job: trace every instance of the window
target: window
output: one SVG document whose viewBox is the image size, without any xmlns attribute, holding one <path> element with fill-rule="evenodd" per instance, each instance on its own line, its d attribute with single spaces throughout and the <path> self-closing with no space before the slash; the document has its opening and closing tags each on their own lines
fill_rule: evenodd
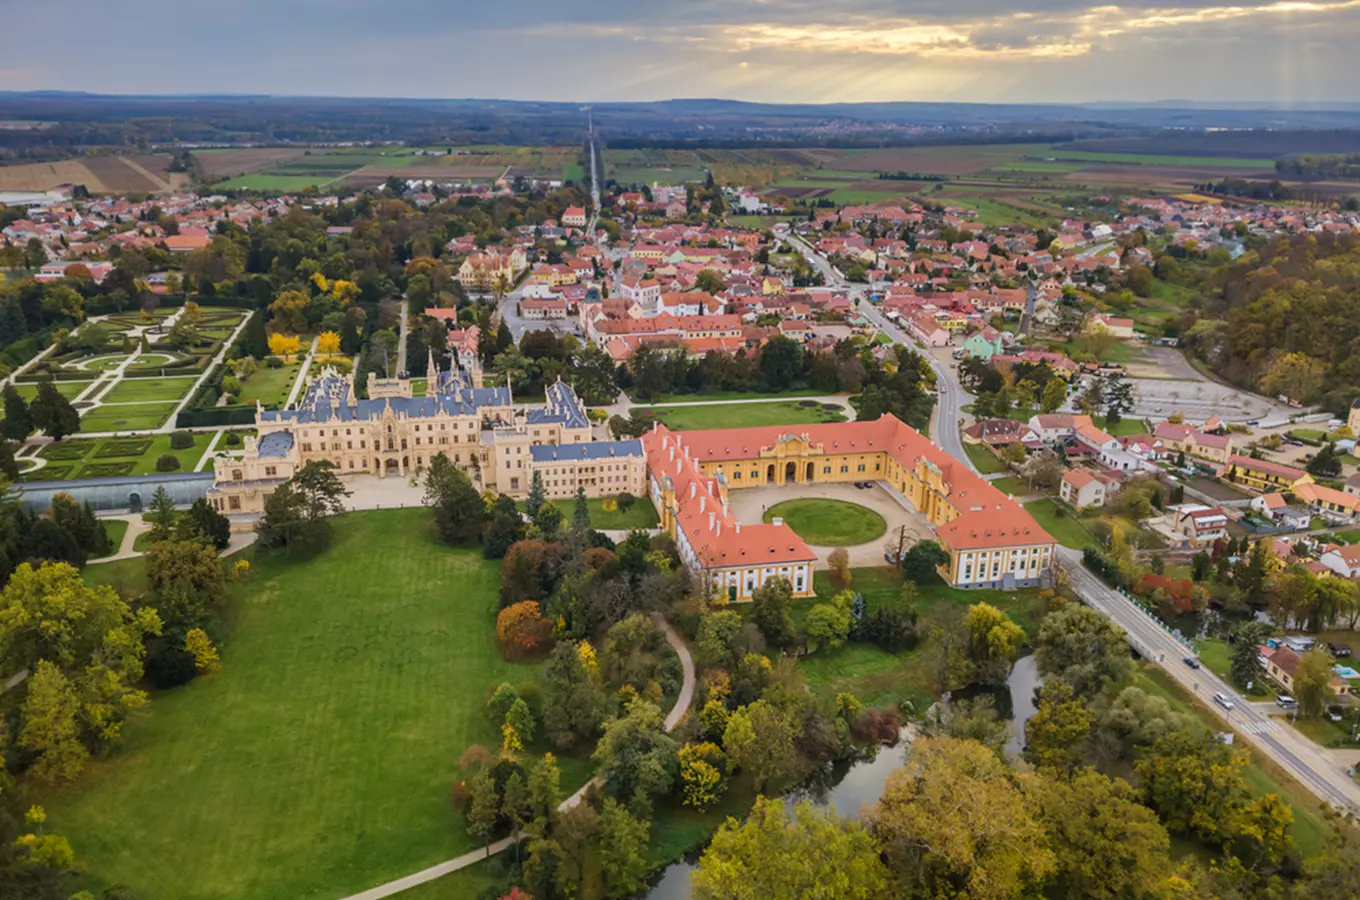
<svg viewBox="0 0 1360 900">
<path fill-rule="evenodd" d="M 840 468 L 840 472 L 843 474 L 849 471 L 848 465 L 842 465 Z"/>
<path fill-rule="evenodd" d="M 829 466 L 824 466 L 823 469 L 823 474 L 831 474 L 831 467 Z"/>
<path fill-rule="evenodd" d="M 229 498 L 229 508 L 233 510 L 239 510 L 241 506 L 239 497 L 233 496 Z"/>
<path fill-rule="evenodd" d="M 859 464 L 857 468 L 858 473 L 859 472 L 863 472 L 867 469 L 866 468 L 865 464 Z"/>
<path fill-rule="evenodd" d="M 732 474 L 734 475 L 733 476 L 734 480 L 740 480 L 741 478 L 741 471 L 737 471 Z"/>
<path fill-rule="evenodd" d="M 265 466 L 265 473 L 267 477 L 272 477 L 276 475 L 276 466 Z"/>
<path fill-rule="evenodd" d="M 242 469 L 233 469 L 232 472 L 232 481 L 242 481 Z"/>
</svg>

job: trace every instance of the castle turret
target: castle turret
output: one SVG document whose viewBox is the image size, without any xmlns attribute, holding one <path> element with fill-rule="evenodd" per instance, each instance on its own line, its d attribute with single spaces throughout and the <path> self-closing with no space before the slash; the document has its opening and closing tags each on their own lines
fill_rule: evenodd
<svg viewBox="0 0 1360 900">
<path fill-rule="evenodd" d="M 428 351 L 426 382 L 426 396 L 431 397 L 436 396 L 438 391 L 438 382 L 440 373 L 434 357 L 432 346 Z"/>
</svg>

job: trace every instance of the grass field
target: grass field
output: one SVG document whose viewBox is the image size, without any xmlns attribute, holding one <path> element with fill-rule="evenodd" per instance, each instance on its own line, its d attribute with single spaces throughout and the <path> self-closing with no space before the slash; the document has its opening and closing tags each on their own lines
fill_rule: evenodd
<svg viewBox="0 0 1360 900">
<path fill-rule="evenodd" d="M 107 519 L 103 521 L 106 533 L 111 543 L 112 549 L 110 555 L 116 554 L 120 548 L 129 526 L 127 521 L 120 519 Z"/>
<path fill-rule="evenodd" d="M 1068 151 L 1058 144 L 1044 152 L 1037 151 L 1032 155 L 1061 162 L 1094 163 L 1110 163 L 1157 166 L 1194 166 L 1257 169 L 1274 171 L 1274 159 L 1188 156 L 1090 151 Z"/>
<path fill-rule="evenodd" d="M 82 432 L 127 431 L 146 430 L 158 428 L 168 419 L 175 406 L 174 402 L 167 403 L 154 403 L 119 406 L 97 407 L 82 415 L 80 427 Z"/>
<path fill-rule="evenodd" d="M 481 707 L 485 692 L 499 682 L 533 679 L 536 666 L 503 662 L 493 640 L 500 566 L 471 549 L 451 549 L 434 540 L 425 509 L 354 513 L 337 522 L 334 545 L 315 560 L 292 560 L 280 555 L 256 556 L 252 578 L 232 585 L 232 610 L 219 673 L 154 697 L 150 706 L 125 729 L 125 744 L 71 788 L 42 797 L 52 829 L 68 836 L 89 871 L 85 886 L 98 890 L 114 881 L 129 884 L 146 900 L 250 897 L 259 900 L 341 897 L 465 852 L 477 846 L 447 802 L 459 755 L 471 742 L 496 747 L 500 735 Z M 562 761 L 566 793 L 585 781 L 586 763 L 568 758 Z M 112 564 L 89 567 L 87 579 L 132 578 Z"/>
<path fill-rule="evenodd" d="M 990 483 L 999 490 L 1014 496 L 1019 497 L 1039 492 L 1031 489 L 1026 479 L 1016 476 L 1007 476 L 991 480 Z"/>
<path fill-rule="evenodd" d="M 863 544 L 881 537 L 888 529 L 885 520 L 877 512 L 851 502 L 829 499 L 795 499 L 776 504 L 765 512 L 763 519 L 768 524 L 778 517 L 800 537 L 812 545 L 837 547 Z"/>
<path fill-rule="evenodd" d="M 1064 546 L 1076 549 L 1082 549 L 1094 543 L 1094 539 L 1084 526 L 1071 513 L 1063 504 L 1051 498 L 1029 502 L 1024 505 L 1040 526 Z"/>
<path fill-rule="evenodd" d="M 591 527 L 600 531 L 645 529 L 658 527 L 659 518 L 656 510 L 649 497 L 640 497 L 626 513 L 618 509 L 604 510 L 602 498 L 592 498 L 587 501 L 590 511 Z M 572 520 L 575 504 L 574 498 L 552 501 L 562 512 L 568 522 Z M 522 511 L 524 504 L 521 500 L 519 506 Z"/>
<path fill-rule="evenodd" d="M 964 448 L 969 459 L 981 474 L 997 474 L 1007 471 L 1006 465 L 989 450 L 980 444 L 965 444 Z"/>
<path fill-rule="evenodd" d="M 73 399 L 92 382 L 89 381 L 54 381 L 53 383 L 60 394 L 68 399 Z M 37 396 L 39 384 L 31 382 L 29 383 L 16 383 L 16 388 L 21 397 L 30 402 Z"/>
<path fill-rule="evenodd" d="M 136 403 L 156 401 L 176 401 L 182 399 L 194 385 L 197 378 L 187 378 L 123 379 L 106 395 L 100 401 L 104 403 Z"/>
<path fill-rule="evenodd" d="M 657 417 L 669 427 L 676 430 L 716 429 L 776 425 L 795 425 L 846 421 L 842 414 L 823 410 L 820 406 L 802 407 L 796 402 L 779 401 L 764 403 L 740 403 L 679 407 L 658 406 L 634 411 L 638 416 L 647 415 Z"/>
<path fill-rule="evenodd" d="M 242 382 L 242 392 L 237 402 L 253 404 L 258 400 L 267 408 L 281 408 L 286 401 L 293 384 L 302 366 L 302 361 L 298 360 L 278 368 L 272 368 L 262 365 L 246 381 Z"/>
</svg>

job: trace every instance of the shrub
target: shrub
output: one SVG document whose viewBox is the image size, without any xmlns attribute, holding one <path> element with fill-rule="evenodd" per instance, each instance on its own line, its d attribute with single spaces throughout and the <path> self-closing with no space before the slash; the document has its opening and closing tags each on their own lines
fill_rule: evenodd
<svg viewBox="0 0 1360 900">
<path fill-rule="evenodd" d="M 182 431 L 176 431 L 170 435 L 170 448 L 177 450 L 191 449 L 194 445 L 194 438 L 191 433 Z"/>
<path fill-rule="evenodd" d="M 225 439 L 225 445 L 228 447 L 239 447 L 242 443 L 242 439 L 240 434 L 235 432 L 228 432 Z"/>
<path fill-rule="evenodd" d="M 103 462 L 89 463 L 82 468 L 79 474 L 80 478 L 115 477 L 131 474 L 136 464 L 132 461 L 117 461 L 115 462 Z"/>
<path fill-rule="evenodd" d="M 50 444 L 44 448 L 41 454 L 44 458 L 54 461 L 67 461 L 83 459 L 90 450 L 95 445 L 93 441 L 72 441 Z"/>
<path fill-rule="evenodd" d="M 497 640 L 506 659 L 527 659 L 544 652 L 551 646 L 552 622 L 542 616 L 539 604 L 533 601 L 523 601 L 507 607 L 497 615 Z"/>
<path fill-rule="evenodd" d="M 156 461 L 154 469 L 158 472 L 172 472 L 180 469 L 180 462 L 178 458 L 172 454 L 162 454 Z"/>
<path fill-rule="evenodd" d="M 276 356 L 269 356 L 264 359 L 264 363 L 266 367 L 276 369 L 284 367 L 284 361 L 280 358 Z"/>
<path fill-rule="evenodd" d="M 148 439 L 122 439 L 106 441 L 95 454 L 97 459 L 136 457 L 143 455 L 150 449 L 152 441 Z"/>
<path fill-rule="evenodd" d="M 222 379 L 221 388 L 223 392 L 235 396 L 239 396 L 242 391 L 242 385 L 239 379 L 232 376 L 227 376 Z"/>
</svg>

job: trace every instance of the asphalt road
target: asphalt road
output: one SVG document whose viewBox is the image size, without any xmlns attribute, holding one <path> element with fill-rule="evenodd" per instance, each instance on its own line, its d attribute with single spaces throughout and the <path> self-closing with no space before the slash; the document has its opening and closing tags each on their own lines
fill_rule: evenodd
<svg viewBox="0 0 1360 900">
<path fill-rule="evenodd" d="M 1108 586 L 1082 566 L 1080 551 L 1059 547 L 1058 562 L 1078 596 L 1092 608 L 1105 615 L 1123 629 L 1131 645 L 1145 658 L 1156 662 L 1184 688 L 1202 698 L 1223 723 L 1267 756 L 1323 801 L 1360 814 L 1360 789 L 1344 770 L 1321 755 L 1315 745 L 1287 725 L 1271 720 L 1268 708 L 1256 708 L 1208 669 L 1191 667 L 1183 660 L 1196 654 L 1142 608 Z M 959 435 L 960 407 L 969 400 L 948 365 L 926 353 L 938 378 L 939 395 L 933 440 L 955 459 L 972 468 Z M 828 284 L 848 288 L 857 300 L 863 297 L 863 287 L 849 283 L 819 254 L 795 235 L 791 241 L 824 276 Z M 859 303 L 859 311 L 895 341 L 911 344 L 910 339 L 867 301 Z M 1215 693 L 1223 693 L 1235 706 L 1229 711 L 1212 700 Z"/>
</svg>

